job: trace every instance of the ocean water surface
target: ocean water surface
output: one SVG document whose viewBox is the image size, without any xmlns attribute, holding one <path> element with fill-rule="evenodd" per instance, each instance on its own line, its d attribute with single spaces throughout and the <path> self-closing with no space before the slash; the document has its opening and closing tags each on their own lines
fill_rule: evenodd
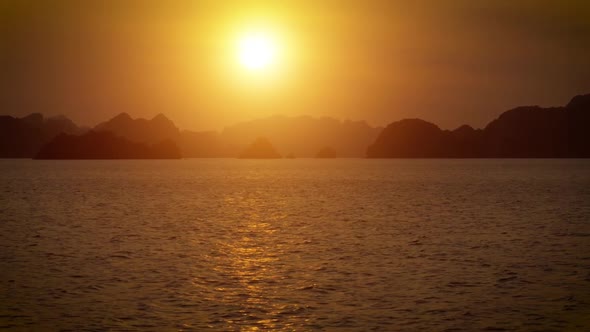
<svg viewBox="0 0 590 332">
<path fill-rule="evenodd" d="M 590 160 L 418 160 L 310 159 L 276 160 L 192 159 L 163 161 L 60 161 L 0 160 L 0 329 L 19 331 L 479 331 L 580 331 L 590 328 Z"/>
</svg>

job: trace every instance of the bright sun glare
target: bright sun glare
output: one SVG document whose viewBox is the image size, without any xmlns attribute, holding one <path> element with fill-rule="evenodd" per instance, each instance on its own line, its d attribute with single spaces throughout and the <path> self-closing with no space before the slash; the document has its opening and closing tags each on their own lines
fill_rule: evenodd
<svg viewBox="0 0 590 332">
<path fill-rule="evenodd" d="M 259 71 L 267 68 L 274 64 L 276 60 L 277 52 L 278 51 L 276 42 L 269 36 L 259 33 L 254 33 L 243 36 L 239 41 L 238 54 L 240 63 L 248 70 Z"/>
</svg>

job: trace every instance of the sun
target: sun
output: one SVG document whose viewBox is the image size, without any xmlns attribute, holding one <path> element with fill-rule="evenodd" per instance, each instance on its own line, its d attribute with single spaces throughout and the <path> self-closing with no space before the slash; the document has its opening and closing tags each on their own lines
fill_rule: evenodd
<svg viewBox="0 0 590 332">
<path fill-rule="evenodd" d="M 258 32 L 256 33 L 250 33 L 241 37 L 238 42 L 238 58 L 241 65 L 245 68 L 251 71 L 258 71 L 265 70 L 274 65 L 277 59 L 278 51 L 278 47 L 276 41 L 269 35 Z"/>
</svg>

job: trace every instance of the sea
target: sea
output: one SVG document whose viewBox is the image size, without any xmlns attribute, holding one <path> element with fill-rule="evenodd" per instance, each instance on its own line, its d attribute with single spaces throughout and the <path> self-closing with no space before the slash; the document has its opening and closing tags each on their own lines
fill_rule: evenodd
<svg viewBox="0 0 590 332">
<path fill-rule="evenodd" d="M 290 159 L 276 160 L 186 159 L 182 160 L 98 160 L 74 161 L 0 160 L 0 329 L 11 331 L 590 331 L 590 160 L 550 159 Z"/>
</svg>

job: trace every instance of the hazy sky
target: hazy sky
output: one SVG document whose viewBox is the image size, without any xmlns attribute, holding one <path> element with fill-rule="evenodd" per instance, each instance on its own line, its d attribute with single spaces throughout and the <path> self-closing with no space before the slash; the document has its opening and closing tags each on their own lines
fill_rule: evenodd
<svg viewBox="0 0 590 332">
<path fill-rule="evenodd" d="M 486 1 L 468 0 L 380 1 L 302 1 L 145 1 L 105 0 L 65 1 L 0 0 L 0 113 L 20 116 L 35 112 L 51 115 L 64 114 L 80 124 L 91 125 L 125 111 L 135 117 L 151 117 L 160 112 L 170 117 L 179 127 L 189 129 L 221 129 L 224 125 L 273 114 L 327 116 L 367 121 L 373 125 L 382 125 L 404 118 L 422 118 L 449 129 L 464 123 L 480 128 L 505 110 L 520 105 L 563 105 L 575 94 L 590 92 L 590 1 L 570 1 Z M 236 60 L 235 47 L 240 35 L 252 28 L 265 31 L 273 36 L 283 50 L 274 69 L 268 72 L 252 73 L 241 68 Z"/>
</svg>

